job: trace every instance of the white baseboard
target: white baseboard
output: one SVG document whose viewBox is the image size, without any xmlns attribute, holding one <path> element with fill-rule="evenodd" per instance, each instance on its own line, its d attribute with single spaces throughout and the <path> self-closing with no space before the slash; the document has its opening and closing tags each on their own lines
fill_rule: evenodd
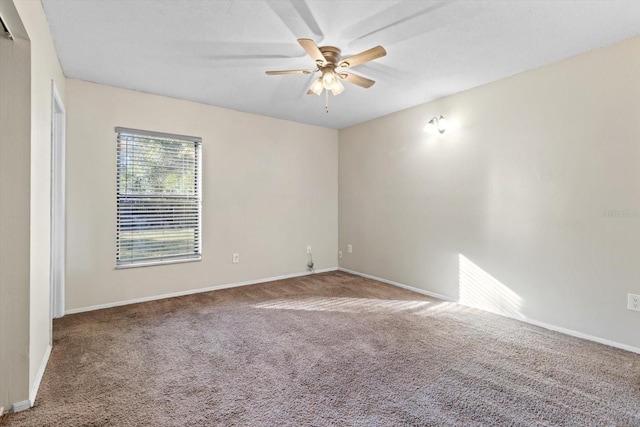
<svg viewBox="0 0 640 427">
<path fill-rule="evenodd" d="M 485 311 L 524 322 L 530 324 L 571 336 L 595 342 L 613 347 L 640 354 L 640 348 L 602 338 L 592 335 L 531 319 L 525 316 L 512 316 L 504 313 L 488 310 L 482 307 L 473 306 L 461 303 L 453 298 L 448 296 L 442 295 L 411 286 L 348 269 L 339 267 L 338 270 L 378 281 L 436 298 L 446 301 L 458 303 L 466 306 Z"/>
<path fill-rule="evenodd" d="M 35 404 L 36 397 L 50 356 L 52 348 L 53 347 L 49 344 L 46 349 L 34 382 L 30 391 L 29 398 L 31 405 Z"/>
<path fill-rule="evenodd" d="M 558 326 L 532 319 L 522 315 L 517 316 L 491 310 L 487 310 L 486 308 L 460 303 L 459 304 L 473 308 L 489 312 L 537 326 L 550 330 L 558 332 L 571 336 L 595 342 L 609 346 L 640 354 L 640 348 L 617 342 L 596 336 Z"/>
<path fill-rule="evenodd" d="M 24 401 L 13 403 L 11 410 L 11 412 L 20 412 L 29 409 L 33 406 L 31 400 L 24 400 Z"/>
<path fill-rule="evenodd" d="M 378 281 L 398 287 L 402 288 L 421 294 L 433 297 L 442 300 L 450 302 L 457 302 L 454 298 L 444 295 L 432 292 L 397 282 L 386 279 L 381 278 L 345 268 L 339 267 L 338 270 L 363 277 Z"/>
<path fill-rule="evenodd" d="M 45 353 L 42 358 L 40 366 L 33 384 L 30 391 L 29 395 L 29 399 L 19 402 L 13 403 L 10 412 L 20 412 L 29 409 L 34 405 L 37 394 L 51 353 L 52 348 L 50 344 L 46 348 Z M 0 416 L 3 414 L 4 408 L 0 408 Z"/>
<path fill-rule="evenodd" d="M 313 273 L 309 272 L 296 273 L 259 279 L 212 286 L 211 287 L 195 289 L 164 294 L 110 303 L 72 309 L 66 310 L 64 314 L 72 314 L 102 309 L 132 304 L 162 299 L 212 291 L 269 282 L 286 279 L 339 270 L 337 266 L 332 268 L 320 269 L 315 270 Z"/>
</svg>

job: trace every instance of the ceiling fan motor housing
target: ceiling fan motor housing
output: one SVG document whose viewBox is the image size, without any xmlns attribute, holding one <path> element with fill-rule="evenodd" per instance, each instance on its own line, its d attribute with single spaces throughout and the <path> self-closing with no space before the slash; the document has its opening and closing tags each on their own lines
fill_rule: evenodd
<svg viewBox="0 0 640 427">
<path fill-rule="evenodd" d="M 341 51 L 339 48 L 331 46 L 323 46 L 318 48 L 326 59 L 327 63 L 327 66 L 333 66 L 335 68 L 340 60 L 341 56 Z M 322 65 L 324 64 L 319 64 Z"/>
</svg>

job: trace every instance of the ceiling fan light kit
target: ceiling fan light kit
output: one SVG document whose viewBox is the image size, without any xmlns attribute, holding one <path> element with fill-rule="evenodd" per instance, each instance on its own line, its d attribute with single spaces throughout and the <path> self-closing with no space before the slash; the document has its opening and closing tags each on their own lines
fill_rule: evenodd
<svg viewBox="0 0 640 427">
<path fill-rule="evenodd" d="M 322 72 L 322 77 L 323 87 L 328 90 L 333 90 L 335 85 L 336 85 L 338 78 L 335 73 L 334 70 L 329 67 L 323 67 Z"/>
<path fill-rule="evenodd" d="M 324 90 L 327 97 L 330 90 L 334 96 L 341 94 L 345 89 L 342 80 L 346 81 L 352 84 L 365 88 L 371 87 L 376 81 L 354 74 L 341 71 L 336 71 L 336 69 L 347 69 L 376 59 L 386 55 L 386 50 L 381 46 L 377 46 L 359 53 L 341 61 L 341 50 L 333 46 L 326 46 L 318 47 L 314 41 L 310 39 L 298 39 L 298 42 L 312 59 L 315 61 L 316 69 L 266 71 L 266 75 L 307 74 L 312 74 L 316 72 L 320 72 L 321 76 L 314 80 L 308 89 L 307 94 L 315 94 L 320 96 Z M 326 108 L 328 113 L 328 98 L 326 98 Z"/>
<path fill-rule="evenodd" d="M 340 94 L 344 91 L 345 88 L 341 81 L 337 79 L 336 80 L 331 90 L 334 96 L 336 96 Z"/>
<path fill-rule="evenodd" d="M 317 95 L 321 95 L 322 92 L 324 87 L 323 86 L 323 81 L 321 77 L 316 78 L 309 88 L 309 91 Z"/>
</svg>

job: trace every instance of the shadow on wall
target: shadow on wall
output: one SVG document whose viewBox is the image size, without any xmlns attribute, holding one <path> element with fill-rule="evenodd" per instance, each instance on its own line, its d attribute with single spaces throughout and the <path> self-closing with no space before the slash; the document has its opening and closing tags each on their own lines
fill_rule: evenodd
<svg viewBox="0 0 640 427">
<path fill-rule="evenodd" d="M 459 253 L 459 303 L 469 306 L 520 319 L 524 318 L 521 312 L 522 300 L 515 292 L 468 259 L 463 255 Z"/>
</svg>

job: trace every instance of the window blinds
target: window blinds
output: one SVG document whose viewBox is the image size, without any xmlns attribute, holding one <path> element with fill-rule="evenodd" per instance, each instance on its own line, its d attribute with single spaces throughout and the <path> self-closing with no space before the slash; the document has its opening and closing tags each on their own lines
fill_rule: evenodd
<svg viewBox="0 0 640 427">
<path fill-rule="evenodd" d="M 116 128 L 117 138 L 117 229 L 116 267 L 121 267 L 201 259 L 201 180 L 200 167 L 201 139 L 197 138 L 120 128 Z"/>
</svg>

